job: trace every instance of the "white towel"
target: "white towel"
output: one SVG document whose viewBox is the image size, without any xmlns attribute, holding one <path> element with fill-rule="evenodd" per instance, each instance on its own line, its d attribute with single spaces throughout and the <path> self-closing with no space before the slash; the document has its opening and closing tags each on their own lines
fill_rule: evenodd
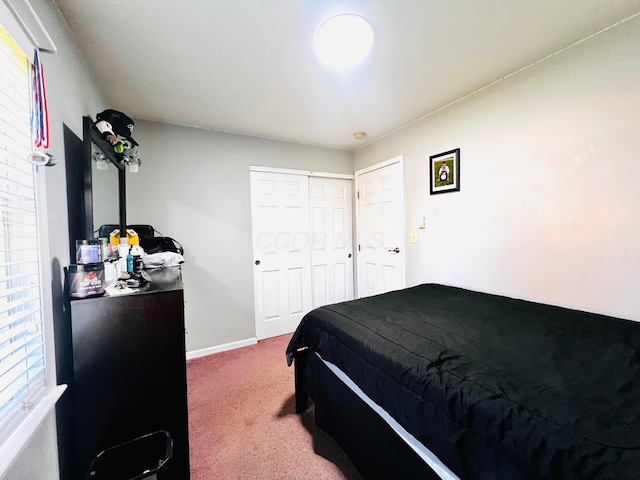
<svg viewBox="0 0 640 480">
<path fill-rule="evenodd" d="M 177 253 L 171 252 L 161 252 L 157 253 L 149 254 L 143 256 L 142 259 L 145 269 L 161 268 L 177 266 L 184 263 L 184 259 L 183 255 Z"/>
</svg>

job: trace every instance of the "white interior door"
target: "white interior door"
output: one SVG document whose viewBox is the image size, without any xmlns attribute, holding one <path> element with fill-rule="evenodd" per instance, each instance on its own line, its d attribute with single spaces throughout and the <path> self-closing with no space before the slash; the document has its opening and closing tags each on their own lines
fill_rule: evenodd
<svg viewBox="0 0 640 480">
<path fill-rule="evenodd" d="M 406 287 L 405 268 L 404 207 L 403 170 L 401 159 L 397 158 L 384 163 L 378 168 L 374 167 L 356 175 L 358 192 L 357 201 L 357 229 L 358 249 L 357 254 L 358 276 L 358 297 L 365 297 Z"/>
<path fill-rule="evenodd" d="M 311 269 L 308 177 L 304 175 L 251 171 L 252 222 L 253 234 L 255 310 L 256 314 L 256 336 L 261 339 L 293 332 L 298 325 L 303 315 L 311 309 Z"/>
<path fill-rule="evenodd" d="M 352 180 L 337 178 L 309 177 L 311 224 L 311 251 L 313 298 L 313 309 L 323 305 L 354 299 L 353 265 L 352 212 Z"/>
</svg>

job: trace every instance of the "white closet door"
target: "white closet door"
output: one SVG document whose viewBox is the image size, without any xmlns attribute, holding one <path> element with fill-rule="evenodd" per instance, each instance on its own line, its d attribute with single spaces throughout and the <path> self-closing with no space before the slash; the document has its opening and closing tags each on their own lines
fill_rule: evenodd
<svg viewBox="0 0 640 480">
<path fill-rule="evenodd" d="M 311 259 L 313 294 L 313 308 L 324 305 L 353 299 L 354 293 L 353 270 L 352 207 L 352 181 L 347 179 L 315 177 L 309 177 L 311 224 Z"/>
<path fill-rule="evenodd" d="M 257 338 L 261 339 L 293 332 L 302 318 L 311 308 L 311 271 L 308 176 L 300 175 L 251 171 L 251 182 L 254 266 L 254 282 Z"/>
<path fill-rule="evenodd" d="M 402 163 L 397 161 L 357 176 L 358 194 L 357 204 L 358 212 L 357 228 L 358 236 L 358 298 L 365 297 L 406 287 L 404 240 L 404 196 Z"/>
</svg>

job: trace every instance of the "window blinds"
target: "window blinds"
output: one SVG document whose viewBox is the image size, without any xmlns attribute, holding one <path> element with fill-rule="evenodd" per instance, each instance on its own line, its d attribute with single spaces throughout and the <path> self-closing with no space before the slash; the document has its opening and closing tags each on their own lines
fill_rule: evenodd
<svg viewBox="0 0 640 480">
<path fill-rule="evenodd" d="M 29 62 L 23 53 L 0 26 L 0 266 L 0 432 L 8 433 L 7 424 L 16 422 L 31 409 L 34 398 L 45 393 L 45 356 L 42 309 L 35 178 L 34 166 L 26 159 L 31 150 L 30 115 Z"/>
</svg>

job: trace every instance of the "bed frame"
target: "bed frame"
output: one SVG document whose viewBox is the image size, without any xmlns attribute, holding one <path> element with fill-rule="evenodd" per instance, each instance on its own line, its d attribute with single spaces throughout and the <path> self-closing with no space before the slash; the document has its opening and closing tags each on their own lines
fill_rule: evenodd
<svg viewBox="0 0 640 480">
<path fill-rule="evenodd" d="M 295 397 L 296 413 L 303 413 L 308 407 L 310 398 L 314 401 L 316 425 L 332 436 L 347 454 L 364 478 L 386 480 L 393 478 L 436 480 L 440 478 L 400 437 L 386 422 L 343 382 L 314 354 L 307 349 L 296 351 L 294 360 L 295 380 Z"/>
</svg>

